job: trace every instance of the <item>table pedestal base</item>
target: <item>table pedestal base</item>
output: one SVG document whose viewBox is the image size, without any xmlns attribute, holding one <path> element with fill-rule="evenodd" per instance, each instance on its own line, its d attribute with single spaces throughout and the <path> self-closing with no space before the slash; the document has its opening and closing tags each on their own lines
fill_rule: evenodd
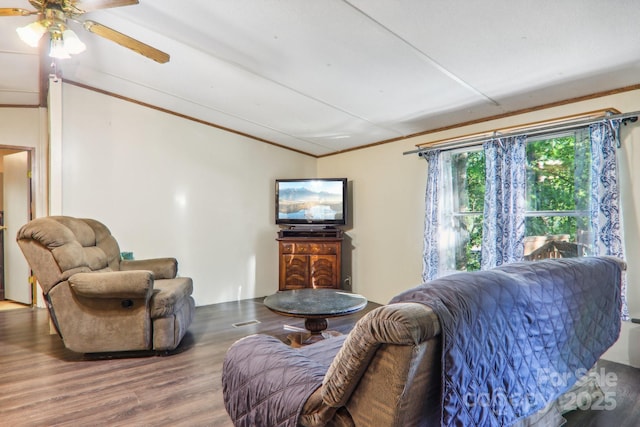
<svg viewBox="0 0 640 427">
<path fill-rule="evenodd" d="M 292 347 L 297 348 L 317 342 L 324 339 L 341 335 L 340 332 L 334 331 L 326 331 L 328 326 L 328 322 L 326 318 L 305 318 L 305 329 L 310 332 L 292 333 L 287 336 Z"/>
<path fill-rule="evenodd" d="M 328 322 L 326 318 L 305 318 L 305 328 L 312 334 L 319 334 L 323 331 L 328 328 Z"/>
<path fill-rule="evenodd" d="M 325 331 L 319 334 L 305 333 L 292 333 L 287 336 L 290 346 L 294 348 L 298 348 L 315 343 L 324 339 L 340 336 L 342 334 L 337 331 Z"/>
</svg>

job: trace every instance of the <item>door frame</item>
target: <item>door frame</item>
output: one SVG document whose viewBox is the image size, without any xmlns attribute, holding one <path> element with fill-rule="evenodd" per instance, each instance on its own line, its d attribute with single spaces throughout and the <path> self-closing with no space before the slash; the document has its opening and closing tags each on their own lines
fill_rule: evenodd
<svg viewBox="0 0 640 427">
<path fill-rule="evenodd" d="M 34 176 L 34 170 L 35 148 L 31 147 L 8 145 L 0 145 L 0 152 L 2 156 L 19 152 L 27 152 L 27 164 L 29 184 L 28 187 L 28 222 L 34 218 L 35 207 L 34 192 L 35 192 L 33 174 Z M 37 286 L 36 282 L 33 278 L 33 272 L 30 273 L 31 293 L 31 307 L 37 306 Z M 4 266 L 4 255 L 0 261 L 2 264 L 2 277 L 0 281 L 0 299 L 4 300 L 5 293 Z M 4 251 L 5 245 L 4 246 L 5 233 L 3 232 L 2 250 Z M 13 153 L 2 153 L 5 151 L 13 151 Z"/>
</svg>

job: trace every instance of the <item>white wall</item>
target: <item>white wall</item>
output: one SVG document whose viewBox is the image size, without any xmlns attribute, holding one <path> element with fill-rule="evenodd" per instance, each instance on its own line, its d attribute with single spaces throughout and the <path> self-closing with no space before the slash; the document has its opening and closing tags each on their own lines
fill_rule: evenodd
<svg viewBox="0 0 640 427">
<path fill-rule="evenodd" d="M 321 177 L 347 177 L 351 183 L 353 203 L 352 212 L 352 228 L 345 231 L 351 241 L 352 291 L 362 294 L 372 301 L 385 303 L 400 290 L 419 284 L 422 270 L 422 235 L 424 227 L 424 197 L 426 181 L 426 162 L 417 156 L 403 156 L 402 152 L 416 148 L 408 142 L 396 142 L 318 159 L 318 172 Z"/>
<path fill-rule="evenodd" d="M 466 135 L 613 107 L 621 112 L 640 111 L 640 91 L 632 91 L 482 123 L 336 155 L 320 158 L 318 162 L 319 176 L 345 176 L 352 180 L 354 190 L 353 229 L 347 232 L 353 239 L 353 289 L 374 301 L 384 303 L 396 294 L 420 282 L 422 267 L 422 236 L 424 216 L 424 195 L 426 179 L 426 163 L 416 155 L 402 156 L 403 152 L 413 149 L 418 144 Z M 621 186 L 628 267 L 628 297 L 631 314 L 640 317 L 640 263 L 635 262 L 636 254 L 640 253 L 640 166 L 640 122 L 622 128 L 623 147 L 620 151 L 621 167 Z"/>
<path fill-rule="evenodd" d="M 38 108 L 12 108 L 4 107 L 0 109 L 0 146 L 7 146 L 37 147 L 40 135 L 40 130 L 38 125 L 40 120 L 40 113 Z"/>
<path fill-rule="evenodd" d="M 47 190 L 46 186 L 48 170 L 47 161 L 47 118 L 46 109 L 32 107 L 20 108 L 1 107 L 0 112 L 0 146 L 16 147 L 29 149 L 33 148 L 32 168 L 34 172 L 32 177 L 34 194 L 33 195 L 36 216 L 46 215 L 47 209 Z"/>
<path fill-rule="evenodd" d="M 179 263 L 179 274 L 193 278 L 196 304 L 201 305 L 268 295 L 278 289 L 277 227 L 274 223 L 274 179 L 316 175 L 316 159 L 135 104 L 64 83 L 62 94 L 62 211 L 64 215 L 95 218 L 105 223 L 119 242 L 122 251 L 133 251 L 136 259 L 175 256 Z"/>
</svg>

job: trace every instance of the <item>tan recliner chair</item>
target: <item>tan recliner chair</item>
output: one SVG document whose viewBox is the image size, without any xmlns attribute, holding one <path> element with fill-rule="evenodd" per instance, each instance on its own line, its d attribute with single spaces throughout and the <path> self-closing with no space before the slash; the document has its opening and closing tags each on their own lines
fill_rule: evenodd
<svg viewBox="0 0 640 427">
<path fill-rule="evenodd" d="M 173 258 L 162 258 L 146 260 L 121 260 L 119 246 L 107 227 L 96 220 L 59 216 L 36 218 L 18 231 L 17 241 L 41 287 L 53 322 L 68 349 L 81 353 L 116 352 L 148 350 L 163 351 L 172 350 L 177 347 L 194 318 L 195 304 L 191 296 L 193 289 L 192 279 L 185 277 L 177 277 L 177 261 Z"/>
</svg>

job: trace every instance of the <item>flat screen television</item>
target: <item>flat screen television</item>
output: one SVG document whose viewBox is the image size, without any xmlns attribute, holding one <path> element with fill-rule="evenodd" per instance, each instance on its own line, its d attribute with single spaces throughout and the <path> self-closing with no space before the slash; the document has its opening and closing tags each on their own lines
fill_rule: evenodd
<svg viewBox="0 0 640 427">
<path fill-rule="evenodd" d="M 278 179 L 275 183 L 275 218 L 276 224 L 287 226 L 303 225 L 312 226 L 338 226 L 346 224 L 347 210 L 347 178 L 306 178 L 304 179 Z"/>
</svg>

